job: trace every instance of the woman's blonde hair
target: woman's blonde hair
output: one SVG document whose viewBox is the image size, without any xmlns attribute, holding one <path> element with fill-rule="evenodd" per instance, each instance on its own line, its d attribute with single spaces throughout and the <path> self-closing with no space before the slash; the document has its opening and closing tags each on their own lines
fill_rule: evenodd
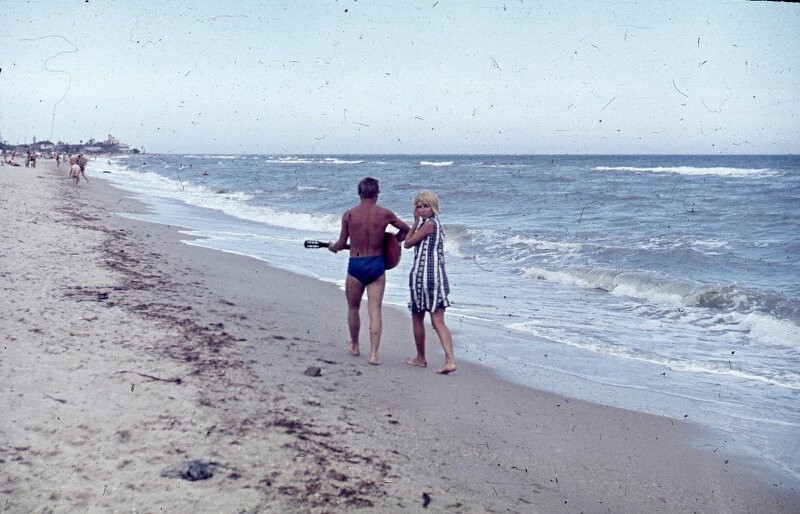
<svg viewBox="0 0 800 514">
<path fill-rule="evenodd" d="M 418 192 L 415 196 L 412 203 L 416 207 L 417 203 L 427 203 L 431 208 L 434 214 L 438 215 L 440 212 L 439 199 L 437 195 L 431 190 L 423 189 Z"/>
</svg>

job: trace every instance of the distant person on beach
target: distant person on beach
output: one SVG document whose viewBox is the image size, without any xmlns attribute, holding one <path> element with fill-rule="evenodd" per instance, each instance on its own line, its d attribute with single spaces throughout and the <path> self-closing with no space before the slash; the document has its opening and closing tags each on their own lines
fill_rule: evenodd
<svg viewBox="0 0 800 514">
<path fill-rule="evenodd" d="M 81 154 L 79 154 L 76 160 L 77 165 L 78 165 L 80 170 L 80 174 L 83 176 L 84 180 L 88 182 L 88 179 L 85 173 L 85 169 L 87 164 L 88 164 L 88 159 L 84 156 Z"/>
<path fill-rule="evenodd" d="M 17 167 L 21 166 L 16 162 L 16 151 L 11 150 L 10 155 L 7 151 L 4 156 L 4 160 L 6 164 L 13 166 Z"/>
<path fill-rule="evenodd" d="M 349 238 L 350 244 L 350 256 L 345 285 L 345 290 L 348 307 L 348 324 L 350 335 L 348 348 L 352 355 L 360 355 L 359 333 L 360 329 L 360 306 L 366 288 L 368 298 L 368 310 L 370 322 L 370 350 L 369 363 L 375 365 L 379 364 L 378 354 L 382 330 L 382 301 L 386 283 L 383 250 L 384 236 L 387 226 L 391 225 L 398 229 L 396 237 L 398 241 L 403 241 L 409 231 L 409 226 L 388 209 L 378 206 L 379 181 L 368 176 L 358 183 L 360 203 L 343 214 L 339 239 L 334 243 L 329 243 L 328 249 L 335 253 L 343 249 Z"/>
<path fill-rule="evenodd" d="M 60 152 L 59 154 L 58 151 L 55 155 L 55 158 L 57 166 L 57 170 L 60 170 L 61 158 Z"/>
<path fill-rule="evenodd" d="M 84 180 L 88 182 L 88 179 L 85 173 L 85 168 L 88 161 L 82 154 L 68 156 L 68 164 L 69 178 L 73 180 L 76 186 L 80 180 L 80 176 L 83 176 Z"/>
<path fill-rule="evenodd" d="M 73 181 L 76 186 L 79 183 L 81 171 L 79 165 L 77 164 L 71 164 L 69 167 L 69 176 Z"/>
<path fill-rule="evenodd" d="M 414 258 L 409 277 L 410 297 L 409 306 L 412 314 L 412 325 L 417 355 L 405 362 L 410 365 L 426 367 L 424 318 L 426 312 L 430 313 L 431 323 L 439 338 L 445 353 L 445 363 L 436 372 L 442 374 L 448 374 L 456 371 L 457 367 L 455 360 L 451 333 L 444 320 L 445 310 L 450 304 L 448 299 L 449 285 L 445 269 L 444 252 L 444 233 L 438 218 L 440 210 L 438 196 L 430 190 L 422 190 L 413 198 L 414 220 L 411 230 L 404 243 L 405 248 L 414 248 Z"/>
</svg>

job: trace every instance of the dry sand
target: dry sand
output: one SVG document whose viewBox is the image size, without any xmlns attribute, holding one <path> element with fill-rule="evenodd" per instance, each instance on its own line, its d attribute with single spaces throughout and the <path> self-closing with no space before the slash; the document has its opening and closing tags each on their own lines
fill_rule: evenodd
<svg viewBox="0 0 800 514">
<path fill-rule="evenodd" d="M 797 484 L 771 478 L 743 457 L 726 452 L 726 440 L 692 424 L 582 402 L 509 384 L 464 361 L 456 374 L 444 377 L 403 363 L 413 350 L 408 314 L 386 308 L 380 367 L 347 353 L 344 294 L 334 286 L 269 267 L 261 261 L 187 245 L 177 228 L 133 221 L 114 214 L 142 207 L 96 177 L 75 187 L 50 161 L 41 160 L 37 169 L 0 167 L 0 208 L 5 219 L 0 235 L 0 413 L 0 512 L 743 512 L 800 512 Z M 218 463 L 211 478 L 195 481 L 161 476 L 196 458 Z M 438 366 L 443 355 L 431 333 L 429 363 Z M 319 377 L 303 374 L 308 367 L 320 368 Z M 389 280 L 405 280 L 390 273 Z"/>
</svg>

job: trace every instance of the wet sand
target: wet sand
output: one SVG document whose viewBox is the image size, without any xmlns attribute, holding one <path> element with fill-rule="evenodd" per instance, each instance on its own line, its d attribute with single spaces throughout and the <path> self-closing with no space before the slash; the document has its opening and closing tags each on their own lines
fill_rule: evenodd
<svg viewBox="0 0 800 514">
<path fill-rule="evenodd" d="M 727 451 L 727 440 L 696 425 L 587 403 L 509 384 L 484 369 L 462 361 L 458 372 L 445 377 L 432 372 L 443 360 L 435 333 L 429 332 L 428 369 L 404 364 L 413 354 L 410 320 L 406 312 L 385 308 L 380 367 L 368 365 L 363 336 L 361 357 L 348 352 L 344 293 L 334 286 L 272 268 L 257 260 L 189 245 L 179 228 L 139 222 L 116 215 L 144 208 L 102 180 L 101 166 L 89 165 L 90 182 L 73 186 L 52 161 L 41 160 L 37 169 L 0 167 L 0 204 L 6 220 L 0 234 L 0 374 L 3 386 L 0 390 L 0 504 L 4 512 L 343 512 L 799 512 L 797 483 L 787 483 L 753 467 L 753 462 Z M 193 481 L 173 477 L 188 460 L 213 462 L 211 478 Z M 405 281 L 405 277 L 389 273 L 389 281 Z M 362 309 L 363 333 L 368 318 Z"/>
</svg>

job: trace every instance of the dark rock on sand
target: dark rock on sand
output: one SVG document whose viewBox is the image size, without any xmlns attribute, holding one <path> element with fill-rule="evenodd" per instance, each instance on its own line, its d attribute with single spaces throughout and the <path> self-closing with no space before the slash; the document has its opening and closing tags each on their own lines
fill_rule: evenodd
<svg viewBox="0 0 800 514">
<path fill-rule="evenodd" d="M 214 474 L 220 463 L 204 459 L 198 459 L 194 460 L 186 461 L 181 464 L 167 467 L 161 473 L 161 477 L 172 478 L 179 478 L 191 481 L 203 480 L 211 478 Z"/>
<path fill-rule="evenodd" d="M 321 376 L 321 368 L 317 367 L 308 367 L 304 372 L 305 375 L 313 377 L 317 377 Z"/>
</svg>

